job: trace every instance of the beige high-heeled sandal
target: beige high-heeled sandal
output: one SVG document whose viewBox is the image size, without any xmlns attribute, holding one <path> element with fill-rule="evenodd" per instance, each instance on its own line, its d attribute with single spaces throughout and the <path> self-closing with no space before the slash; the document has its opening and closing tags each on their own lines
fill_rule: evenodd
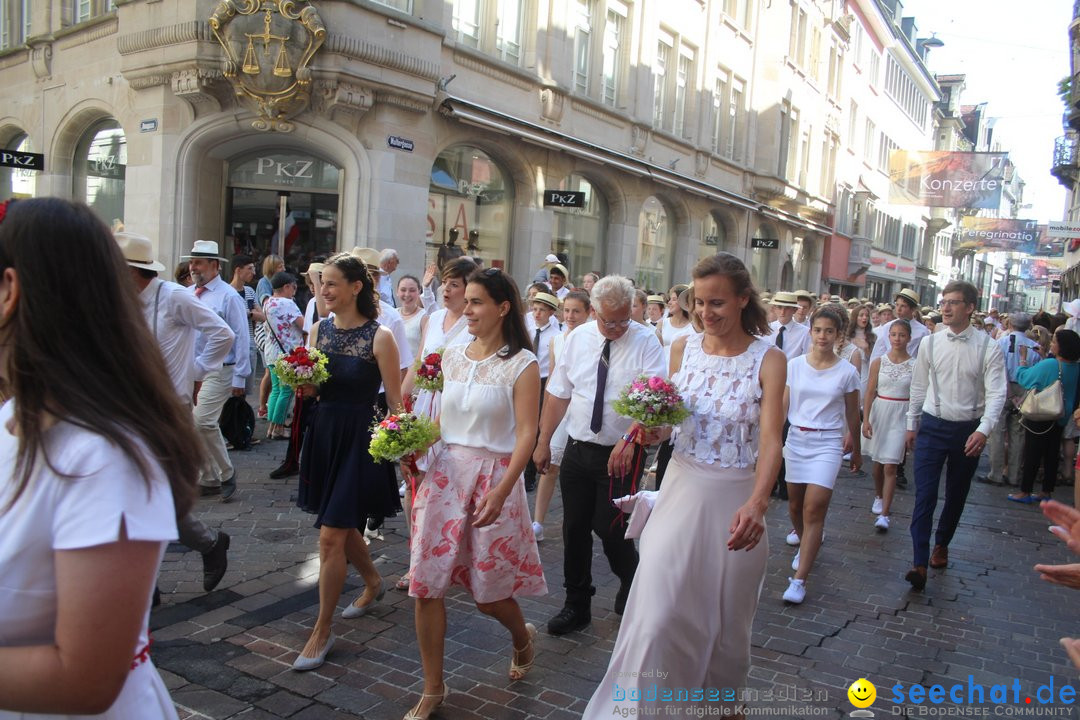
<svg viewBox="0 0 1080 720">
<path fill-rule="evenodd" d="M 529 640 L 523 648 L 514 648 L 514 650 L 508 675 L 511 681 L 518 681 L 524 679 L 531 669 L 534 663 L 535 657 L 535 648 L 533 652 L 533 657 L 528 663 L 520 664 L 517 661 L 518 654 L 528 651 L 533 645 L 533 641 L 537 634 L 537 629 L 533 624 L 527 623 L 525 627 L 529 635 Z"/>
<path fill-rule="evenodd" d="M 443 682 L 443 690 L 441 694 L 431 694 L 423 693 L 420 700 L 403 718 L 403 720 L 426 720 L 432 716 L 445 701 L 449 693 L 449 687 Z M 438 702 L 429 710 L 427 715 L 421 716 L 419 711 L 425 700 L 431 698 L 438 698 Z"/>
</svg>

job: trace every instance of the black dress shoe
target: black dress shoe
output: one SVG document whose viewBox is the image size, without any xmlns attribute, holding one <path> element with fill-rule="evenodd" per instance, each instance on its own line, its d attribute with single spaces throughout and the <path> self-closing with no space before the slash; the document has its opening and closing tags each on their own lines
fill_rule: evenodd
<svg viewBox="0 0 1080 720">
<path fill-rule="evenodd" d="M 927 581 L 927 570 L 925 566 L 913 566 L 905 576 L 905 580 L 909 582 L 914 590 L 921 591 L 925 588 Z"/>
<path fill-rule="evenodd" d="M 549 634 L 559 636 L 585 628 L 591 623 L 591 612 L 587 609 L 575 609 L 566 605 L 558 614 L 549 621 L 547 628 Z"/>
<path fill-rule="evenodd" d="M 230 502 L 237 489 L 235 471 L 232 476 L 227 480 L 222 482 L 220 490 L 221 494 L 221 502 L 225 503 Z"/>
<path fill-rule="evenodd" d="M 200 496 L 204 497 L 208 496 L 219 495 L 221 494 L 222 490 L 221 486 L 200 486 Z"/>
<path fill-rule="evenodd" d="M 228 562 L 227 557 L 227 552 L 230 545 L 230 536 L 223 531 L 219 531 L 217 540 L 208 552 L 203 555 L 204 579 L 204 590 L 209 593 L 220 583 L 227 569 Z"/>
<path fill-rule="evenodd" d="M 625 583 L 620 585 L 620 587 L 615 597 L 614 604 L 614 612 L 618 615 L 623 615 L 627 601 L 631 585 Z"/>
<path fill-rule="evenodd" d="M 272 479 L 279 479 L 298 474 L 299 470 L 298 463 L 285 460 L 280 466 L 269 473 L 269 477 Z"/>
</svg>

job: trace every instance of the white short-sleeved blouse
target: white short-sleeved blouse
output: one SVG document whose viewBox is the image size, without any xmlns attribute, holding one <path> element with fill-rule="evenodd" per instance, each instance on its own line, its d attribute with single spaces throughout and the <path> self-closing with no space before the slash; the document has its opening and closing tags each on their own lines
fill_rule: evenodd
<svg viewBox="0 0 1080 720">
<path fill-rule="evenodd" d="M 147 479 L 121 450 L 102 436 L 63 422 L 46 432 L 45 450 L 55 471 L 40 459 L 26 488 L 12 508 L 0 516 L 0 647 L 52 644 L 55 640 L 57 601 L 55 552 L 87 548 L 118 541 L 122 518 L 129 540 L 160 542 L 162 556 L 168 542 L 178 537 L 173 499 L 167 478 L 157 467 Z M 133 668 L 117 702 L 106 713 L 92 717 L 118 720 L 137 717 L 152 720 L 177 717 L 164 686 L 152 662 L 143 662 Z M 0 407 L 0 467 L 8 469 L 0 491 L 0 508 L 8 504 L 16 483 L 11 473 L 16 463 L 18 440 L 6 428 L 15 411 L 13 399 Z M 132 656 L 148 644 L 148 613 Z M 61 717 L 0 711 L 0 719 Z"/>
<path fill-rule="evenodd" d="M 508 360 L 495 355 L 475 362 L 465 355 L 466 346 L 447 347 L 442 360 L 444 379 L 440 426 L 443 443 L 482 448 L 497 453 L 512 453 L 516 442 L 513 396 L 513 387 L 521 373 L 530 365 L 537 362 L 535 355 L 527 350 L 521 350 Z"/>
</svg>

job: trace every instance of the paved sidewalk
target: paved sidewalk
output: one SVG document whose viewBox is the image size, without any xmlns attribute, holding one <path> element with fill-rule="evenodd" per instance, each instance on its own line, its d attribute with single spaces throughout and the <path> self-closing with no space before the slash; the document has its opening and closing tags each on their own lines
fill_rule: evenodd
<svg viewBox="0 0 1080 720">
<path fill-rule="evenodd" d="M 779 718 L 842 717 L 853 709 L 845 694 L 852 681 L 865 676 L 878 687 L 877 716 L 918 717 L 917 713 L 894 712 L 890 699 L 894 683 L 950 684 L 1020 682 L 1027 694 L 1054 677 L 1055 686 L 1078 683 L 1057 638 L 1080 632 L 1079 593 L 1041 582 L 1030 568 L 1036 562 L 1073 562 L 1064 546 L 1046 531 L 1048 524 L 1036 507 L 1007 502 L 1005 489 L 974 484 L 947 571 L 932 570 L 925 593 L 912 593 L 902 576 L 910 565 L 909 513 L 913 503 L 913 486 L 899 493 L 889 534 L 877 534 L 873 527 L 871 479 L 841 475 L 827 521 L 827 538 L 801 607 L 786 606 L 781 600 L 794 550 L 783 543 L 789 527 L 786 505 L 775 500 L 769 514 L 770 561 L 754 630 L 751 687 L 765 694 L 751 705 Z M 297 478 L 267 479 L 285 453 L 285 443 L 264 441 L 254 451 L 234 453 L 240 487 L 232 504 L 202 499 L 196 511 L 211 526 L 232 534 L 229 571 L 215 593 L 201 592 L 201 556 L 176 544 L 169 548 L 159 577 L 164 602 L 152 615 L 153 657 L 183 718 L 332 720 L 336 718 L 400 719 L 416 700 L 422 684 L 411 599 L 393 588 L 367 616 L 353 621 L 335 620 L 338 643 L 324 666 L 313 673 L 297 674 L 288 668 L 309 634 L 317 608 L 318 548 L 312 517 L 294 506 Z M 617 585 L 596 543 L 594 620 L 586 631 L 557 639 L 542 632 L 548 618 L 561 608 L 561 500 L 556 493 L 540 552 L 551 594 L 521 601 L 527 619 L 541 628 L 535 668 L 525 681 L 511 684 L 506 677 L 511 652 L 510 639 L 494 620 L 480 615 L 460 590 L 449 597 L 446 671 L 451 693 L 440 718 L 578 718 L 603 674 L 620 625 L 611 608 Z M 405 567 L 408 546 L 402 518 L 394 518 L 370 548 L 387 583 L 394 583 Z M 353 571 L 341 604 L 351 601 L 360 589 Z M 1071 498 L 1071 486 L 1058 491 L 1061 499 Z"/>
</svg>

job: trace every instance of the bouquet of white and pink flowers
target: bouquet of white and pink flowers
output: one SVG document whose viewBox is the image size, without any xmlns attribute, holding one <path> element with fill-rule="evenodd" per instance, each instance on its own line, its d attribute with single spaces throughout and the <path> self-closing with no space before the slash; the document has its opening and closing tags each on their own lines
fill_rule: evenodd
<svg viewBox="0 0 1080 720">
<path fill-rule="evenodd" d="M 397 462 L 407 455 L 427 450 L 439 437 L 438 428 L 432 420 L 424 416 L 418 416 L 410 412 L 400 412 L 389 416 L 373 425 L 369 447 L 369 454 L 378 462 Z M 414 474 L 418 471 L 413 467 Z"/>
<path fill-rule="evenodd" d="M 624 390 L 613 404 L 613 408 L 618 414 L 632 419 L 646 428 L 655 428 L 678 425 L 690 414 L 676 388 L 668 381 L 658 376 L 651 376 L 642 375 L 637 378 Z"/>
<path fill-rule="evenodd" d="M 304 385 L 320 385 L 329 379 L 330 375 L 326 367 L 328 360 L 327 356 L 319 350 L 303 346 L 299 346 L 286 355 L 280 356 L 273 365 L 279 381 L 294 389 Z"/>
</svg>

